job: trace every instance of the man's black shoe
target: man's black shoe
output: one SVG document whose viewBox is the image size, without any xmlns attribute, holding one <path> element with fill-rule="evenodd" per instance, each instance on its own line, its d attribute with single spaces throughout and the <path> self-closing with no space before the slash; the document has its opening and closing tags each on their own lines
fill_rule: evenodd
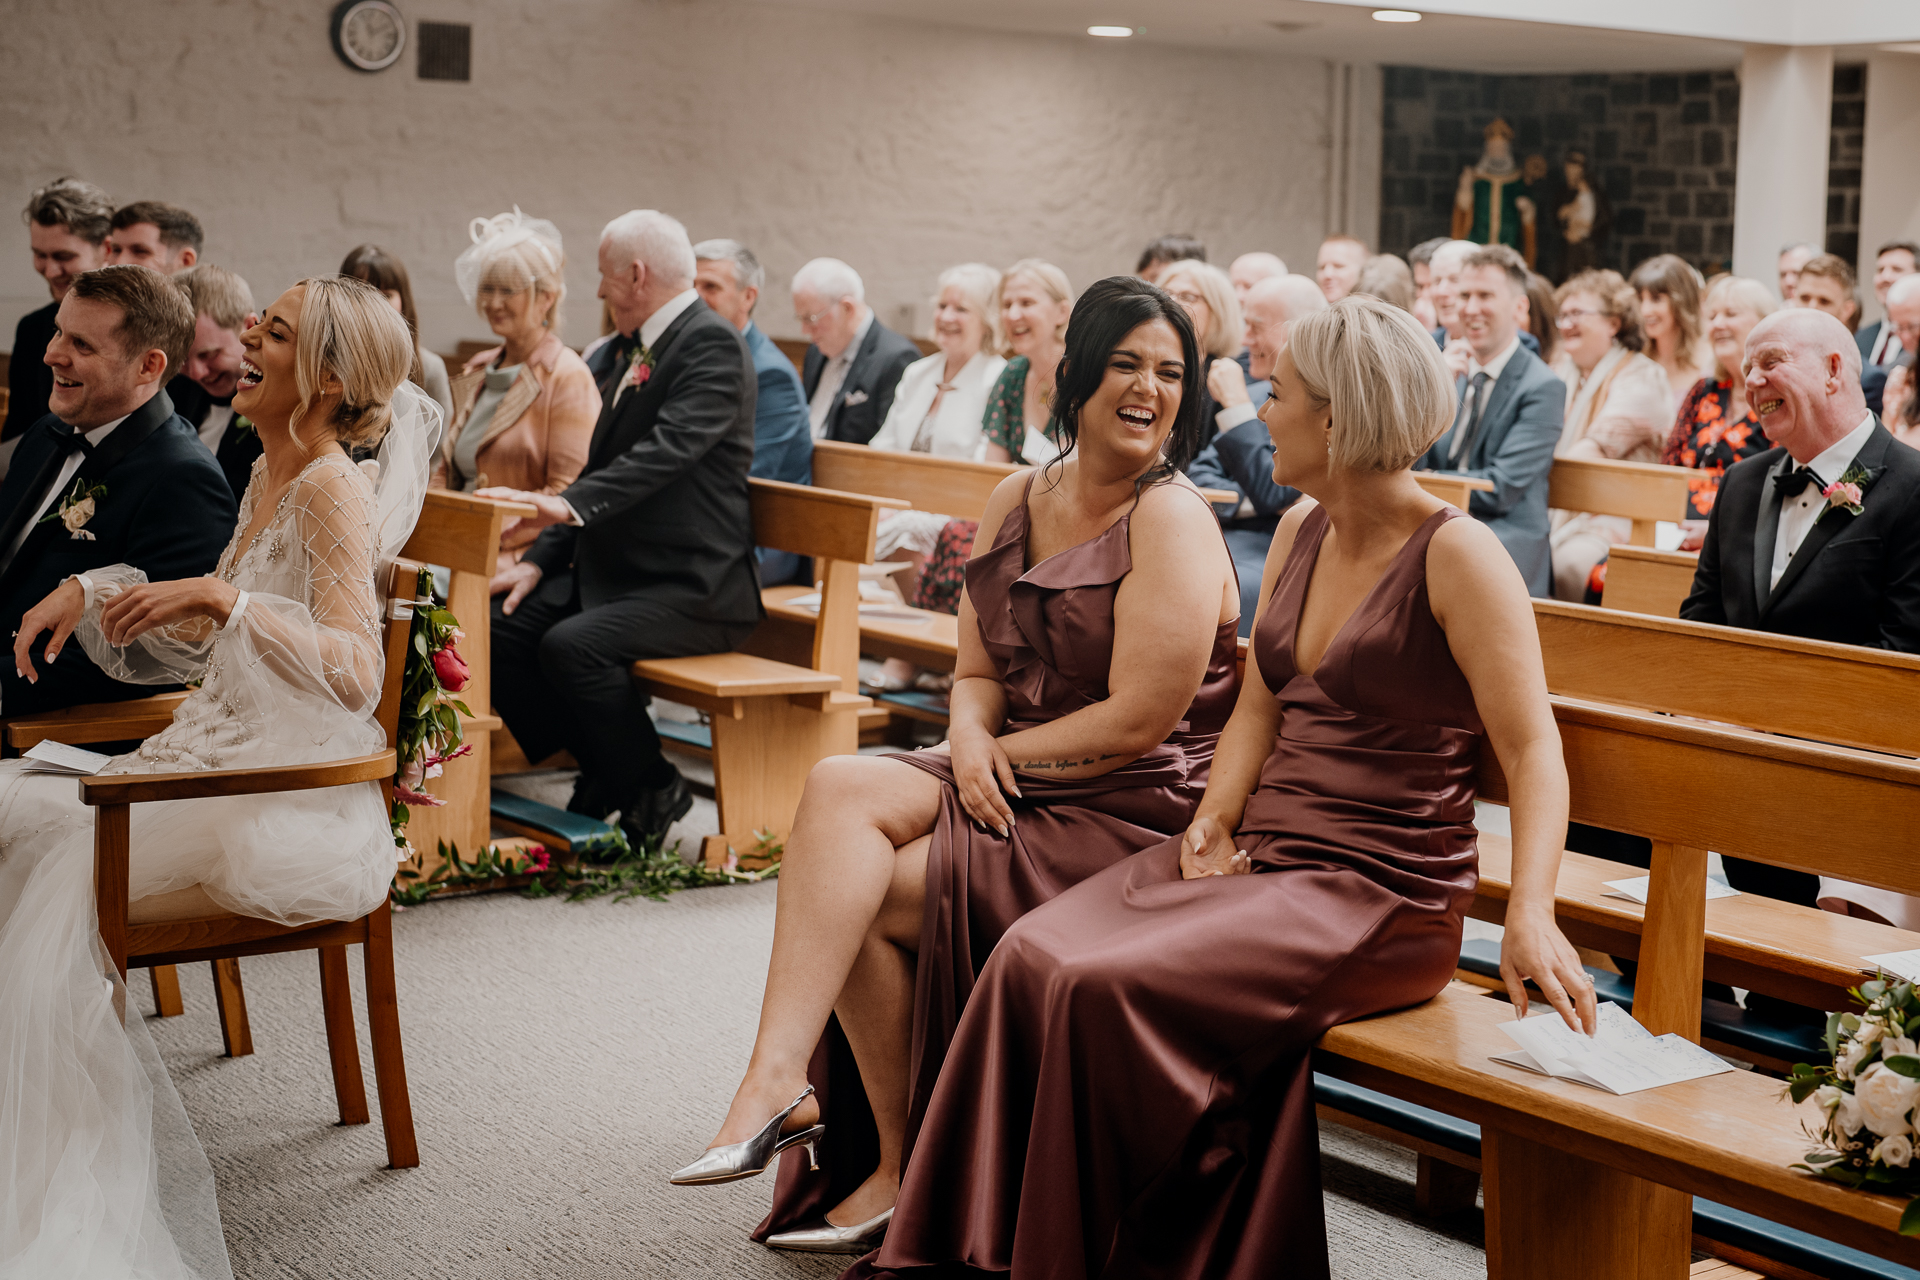
<svg viewBox="0 0 1920 1280">
<path fill-rule="evenodd" d="M 585 816 L 602 821 L 620 805 L 597 780 L 582 772 L 575 779 L 571 796 L 566 807 L 568 812 Z"/>
<path fill-rule="evenodd" d="M 693 796 L 685 778 L 675 772 L 671 781 L 666 787 L 638 792 L 631 803 L 623 809 L 619 825 L 636 852 L 647 838 L 664 838 L 671 826 L 690 811 L 693 803 Z"/>
</svg>

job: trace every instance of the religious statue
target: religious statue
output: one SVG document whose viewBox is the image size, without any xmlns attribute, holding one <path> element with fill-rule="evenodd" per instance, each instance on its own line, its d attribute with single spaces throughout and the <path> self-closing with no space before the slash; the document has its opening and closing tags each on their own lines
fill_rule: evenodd
<svg viewBox="0 0 1920 1280">
<path fill-rule="evenodd" d="M 1610 205 L 1603 191 L 1593 184 L 1587 175 L 1588 156 L 1581 149 L 1568 149 L 1563 158 L 1563 186 L 1556 216 L 1561 226 L 1565 246 L 1561 276 L 1563 280 L 1582 271 L 1599 267 L 1611 224 Z"/>
<path fill-rule="evenodd" d="M 1496 118 L 1483 130 L 1484 152 L 1477 163 L 1462 170 L 1456 193 L 1452 224 L 1453 237 L 1483 244 L 1504 244 L 1519 251 L 1531 268 L 1536 257 L 1535 208 L 1528 179 L 1512 156 L 1513 129 L 1502 119 Z"/>
</svg>

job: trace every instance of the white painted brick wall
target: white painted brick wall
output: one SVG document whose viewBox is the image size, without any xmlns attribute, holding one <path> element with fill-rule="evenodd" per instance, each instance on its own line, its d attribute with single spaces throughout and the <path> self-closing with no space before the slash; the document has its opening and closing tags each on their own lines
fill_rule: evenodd
<svg viewBox="0 0 1920 1280">
<path fill-rule="evenodd" d="M 207 259 L 241 271 L 264 301 L 302 274 L 334 270 L 351 245 L 372 240 L 400 253 L 412 272 L 428 344 L 442 350 L 487 328 L 461 304 L 451 272 L 469 218 L 519 205 L 560 225 L 570 250 L 567 334 L 576 345 L 598 331 L 593 250 L 599 227 L 626 208 L 660 207 L 685 221 L 695 239 L 730 234 L 751 245 L 770 269 L 760 320 L 776 336 L 796 332 L 785 284 L 804 259 L 826 253 L 852 261 L 888 324 L 908 308 L 923 333 L 935 274 L 951 262 L 1041 256 L 1061 264 L 1078 287 L 1131 266 L 1142 243 L 1163 231 L 1194 231 L 1222 264 L 1247 249 L 1269 249 L 1309 272 L 1326 214 L 1328 68 L 1319 62 L 1090 39 L 999 34 L 919 22 L 702 0 L 398 0 L 406 17 L 473 24 L 473 82 L 420 82 L 411 51 L 386 73 L 356 74 L 331 53 L 324 0 L 61 0 L 56 4 L 7 3 L 0 72 L 0 343 L 22 313 L 45 303 L 16 211 L 34 186 L 69 171 L 103 184 L 116 199 L 163 198 L 195 210 L 208 230 Z"/>
</svg>

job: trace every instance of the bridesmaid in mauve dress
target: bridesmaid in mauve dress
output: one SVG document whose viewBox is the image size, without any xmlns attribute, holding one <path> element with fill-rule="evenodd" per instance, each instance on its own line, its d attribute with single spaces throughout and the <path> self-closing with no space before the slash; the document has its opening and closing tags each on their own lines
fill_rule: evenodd
<svg viewBox="0 0 1920 1280">
<path fill-rule="evenodd" d="M 1011 921 L 1089 876 L 1185 828 L 1204 791 L 1214 745 L 1232 709 L 1238 586 L 1210 507 L 1180 472 L 1198 430 L 1187 370 L 1197 364 L 1192 328 L 1178 304 L 1145 282 L 1119 277 L 1092 287 L 1077 306 L 1058 390 L 1064 461 L 1008 478 L 991 499 L 966 577 L 949 742 L 923 753 L 829 759 L 810 778 L 787 848 L 768 984 L 753 1058 L 715 1147 L 673 1180 L 698 1185 L 758 1173 L 783 1135 L 809 1134 L 820 1167 L 789 1159 L 782 1167 L 773 1211 L 755 1237 L 779 1247 L 863 1253 L 884 1233 L 912 1120 L 926 1101 L 978 970 Z"/>
<path fill-rule="evenodd" d="M 1477 872 L 1473 811 L 1477 754 L 1488 737 L 1514 782 L 1515 881 L 1502 970 L 1518 1007 L 1531 977 L 1571 1024 L 1592 1029 L 1592 987 L 1550 915 L 1567 786 L 1524 584 L 1492 533 L 1422 491 L 1405 468 L 1449 422 L 1452 396 L 1440 354 L 1406 313 L 1359 295 L 1294 325 L 1263 416 L 1276 443 L 1275 478 L 1316 498 L 1287 515 L 1276 534 L 1242 692 L 1193 827 L 1089 879 L 1012 925 L 981 975 L 918 1133 L 888 1238 L 847 1277 L 1221 1277 L 1328 1275 L 1309 1049 L 1331 1025 L 1427 1000 L 1450 980 Z"/>
</svg>

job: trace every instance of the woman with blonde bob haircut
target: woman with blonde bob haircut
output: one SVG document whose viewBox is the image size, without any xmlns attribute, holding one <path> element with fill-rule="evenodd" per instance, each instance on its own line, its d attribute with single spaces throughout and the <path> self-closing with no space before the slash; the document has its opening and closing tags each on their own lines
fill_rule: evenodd
<svg viewBox="0 0 1920 1280">
<path fill-rule="evenodd" d="M 1191 259 L 1169 264 L 1160 275 L 1159 285 L 1189 312 L 1199 342 L 1202 365 L 1196 384 L 1203 394 L 1201 405 L 1203 433 L 1200 447 L 1204 448 L 1218 431 L 1217 414 L 1220 407 L 1212 389 L 1215 362 L 1237 358 L 1244 347 L 1244 320 L 1239 300 L 1226 273 L 1207 263 Z M 1221 371 L 1231 377 L 1232 370 Z"/>
<path fill-rule="evenodd" d="M 440 413 L 407 379 L 414 360 L 410 329 L 372 286 L 345 277 L 314 277 L 292 286 L 241 337 L 245 353 L 233 407 L 256 425 L 262 443 L 231 539 L 212 575 L 156 583 L 128 564 L 91 568 L 69 579 L 23 618 L 13 657 L 29 679 L 72 638 L 110 677 L 133 684 L 192 685 L 167 727 L 101 768 L 100 774 L 188 776 L 207 771 L 311 765 L 369 755 L 389 745 L 376 716 L 385 671 L 377 577 L 405 543 L 419 514 Z M 208 1164 L 140 1017 L 121 1019 L 129 993 L 98 942 L 93 864 L 94 813 L 78 800 L 70 777 L 23 773 L 20 761 L 0 762 L 0 966 L 9 996 L 0 1002 L 0 1115 L 34 1117 L 32 1124 L 0 1123 L 0 1164 L 9 1174 L 0 1221 L 0 1259 L 32 1258 L 36 1275 L 230 1276 Z M 230 913 L 294 925 L 361 918 L 384 902 L 393 872 L 394 841 L 380 784 L 368 782 L 308 791 L 209 796 L 133 807 L 125 891 L 133 920 L 181 920 Z M 349 451 L 378 443 L 377 480 Z"/>
<path fill-rule="evenodd" d="M 1094 1275 L 1112 1241 L 1153 1240 L 1156 1272 L 1171 1275 L 1327 1274 L 1309 1050 L 1331 1025 L 1428 1000 L 1450 981 L 1478 874 L 1473 805 L 1479 752 L 1490 745 L 1513 782 L 1514 894 L 1503 941 L 1502 974 L 1517 1010 L 1526 1011 L 1530 978 L 1570 1027 L 1595 1026 L 1592 986 L 1551 915 L 1567 815 L 1567 781 L 1525 584 L 1491 531 L 1421 489 L 1407 467 L 1450 423 L 1453 398 L 1441 351 L 1407 311 L 1356 294 L 1294 323 L 1261 415 L 1275 444 L 1274 480 L 1305 492 L 1276 529 L 1243 683 L 1193 824 L 1036 907 L 1008 929 L 979 976 L 926 1110 L 884 1246 L 846 1275 L 865 1278 L 982 1258 L 1017 1258 L 1022 1275 Z"/>
</svg>

